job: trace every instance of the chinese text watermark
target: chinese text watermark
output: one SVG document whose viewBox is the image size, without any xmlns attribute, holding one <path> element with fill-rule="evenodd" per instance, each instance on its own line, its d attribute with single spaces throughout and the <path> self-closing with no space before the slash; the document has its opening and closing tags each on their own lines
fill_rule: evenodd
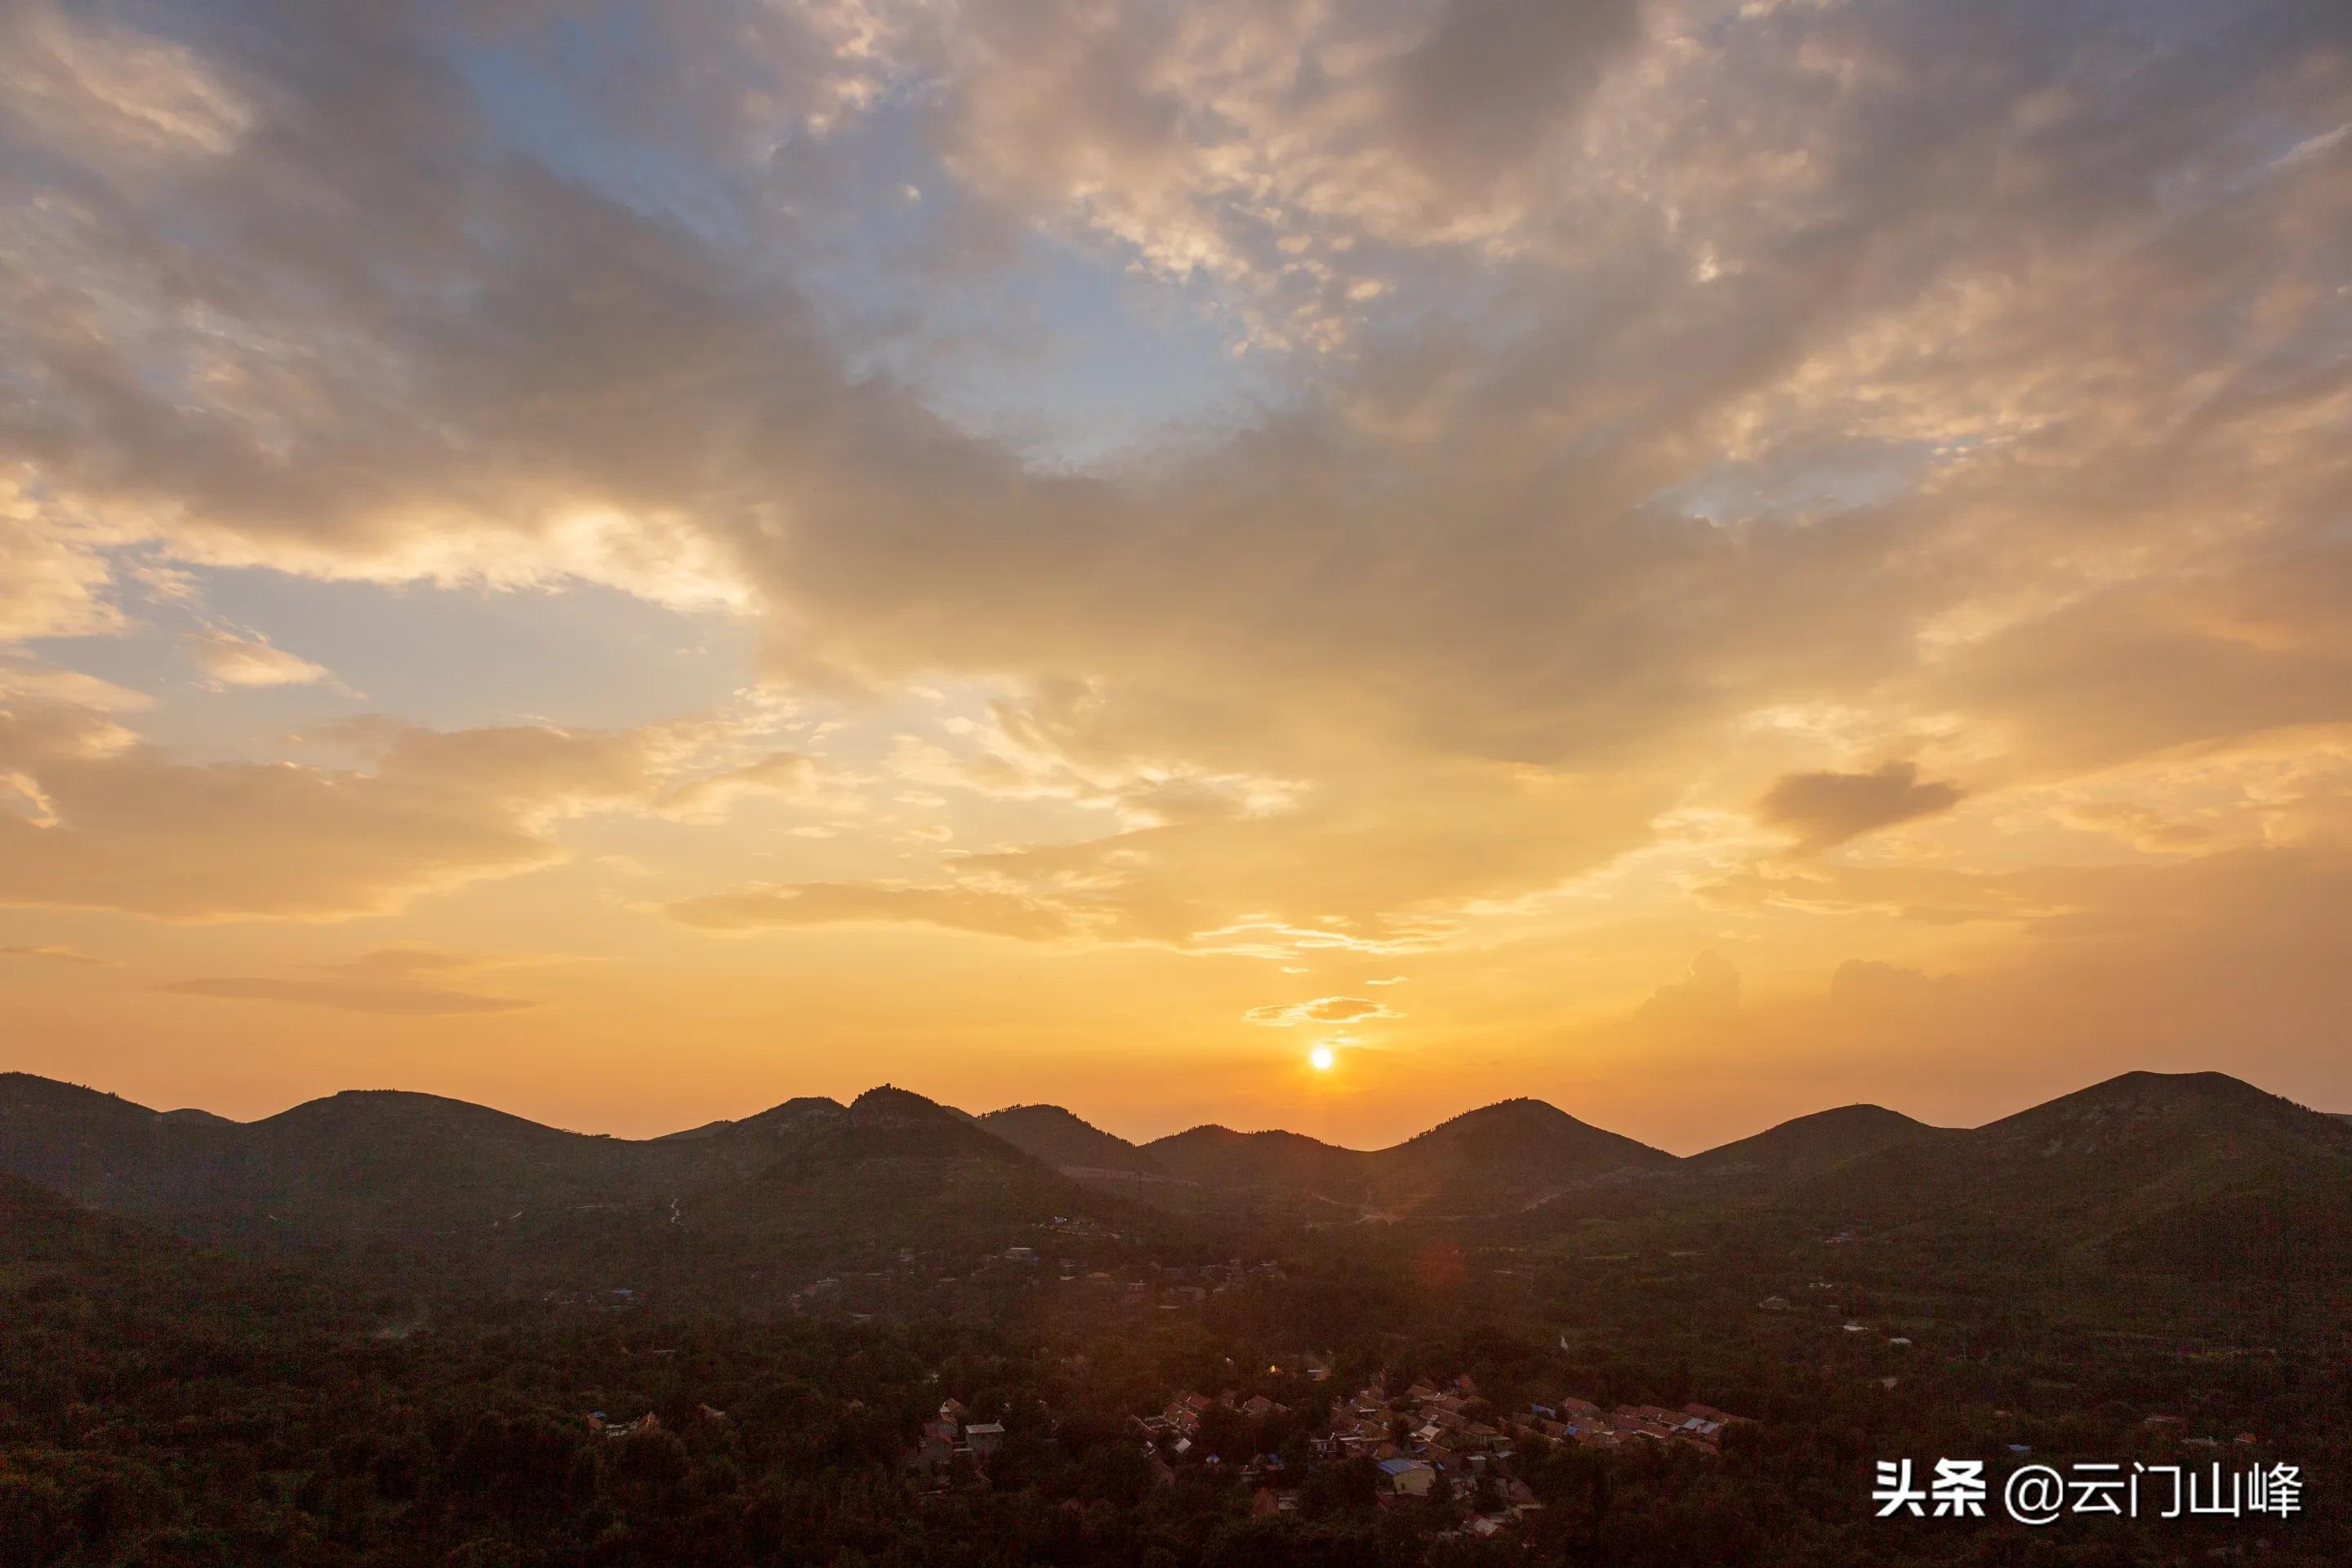
<svg viewBox="0 0 2352 1568">
<path fill-rule="evenodd" d="M 2301 1509 L 2302 1480 L 2299 1467 L 2284 1464 L 2226 1470 L 2215 1460 L 2201 1472 L 2194 1467 L 2135 1463 L 2073 1462 L 2063 1471 L 2047 1464 L 2024 1464 L 2010 1471 L 1999 1489 L 1999 1506 L 2011 1520 L 2031 1526 L 2048 1525 L 2068 1515 L 2127 1518 L 2290 1516 Z M 1983 1460 L 1939 1458 L 1924 1479 L 1909 1458 L 1876 1461 L 1876 1485 L 1871 1495 L 1879 1517 L 1986 1518 L 1992 1504 L 1993 1489 Z"/>
</svg>

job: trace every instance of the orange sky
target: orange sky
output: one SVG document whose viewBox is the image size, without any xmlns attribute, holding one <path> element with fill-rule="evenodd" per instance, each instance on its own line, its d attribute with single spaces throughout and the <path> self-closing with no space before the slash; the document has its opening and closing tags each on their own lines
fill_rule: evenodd
<svg viewBox="0 0 2352 1568">
<path fill-rule="evenodd" d="M 1057 5 L 822 0 L 628 10 L 561 32 L 539 8 L 189 5 L 131 20 L 35 0 L 0 21 L 0 1064 L 246 1117 L 343 1087 L 413 1087 L 633 1135 L 890 1080 L 972 1110 L 1044 1099 L 1138 1139 L 1211 1120 L 1375 1144 L 1519 1093 L 1679 1152 L 1854 1100 L 1973 1123 L 2128 1068 L 2224 1069 L 2324 1109 L 2352 1109 L 2352 56 L 2324 6 L 2031 6 L 2011 16 L 1902 5 Z"/>
</svg>

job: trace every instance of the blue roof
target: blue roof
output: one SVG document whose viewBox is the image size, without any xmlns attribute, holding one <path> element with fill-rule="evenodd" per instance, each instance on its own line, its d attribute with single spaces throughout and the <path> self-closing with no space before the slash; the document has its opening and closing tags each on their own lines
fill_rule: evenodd
<svg viewBox="0 0 2352 1568">
<path fill-rule="evenodd" d="M 1415 1468 L 1416 1461 L 1400 1457 L 1380 1461 L 1379 1468 L 1382 1472 L 1391 1476 L 1398 1475 Z"/>
</svg>

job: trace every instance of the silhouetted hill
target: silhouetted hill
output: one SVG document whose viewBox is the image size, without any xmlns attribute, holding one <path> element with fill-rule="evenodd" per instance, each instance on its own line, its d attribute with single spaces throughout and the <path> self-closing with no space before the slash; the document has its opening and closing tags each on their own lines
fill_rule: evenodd
<svg viewBox="0 0 2352 1568">
<path fill-rule="evenodd" d="M 125 1220 L 90 1209 L 50 1189 L 15 1175 L 0 1174 L 0 1287 L 19 1281 L 23 1276 L 61 1268 L 75 1268 L 172 1245 L 166 1238 Z"/>
<path fill-rule="evenodd" d="M 1896 1237 L 1932 1234 L 1947 1244 L 1964 1239 L 2044 1255 L 2196 1274 L 2343 1272 L 2352 1262 L 2352 1128 L 2225 1075 L 2131 1072 L 1964 1133 L 1906 1142 L 1847 1163 L 1787 1194 L 1782 1205 L 1823 1226 L 1868 1226 Z"/>
<path fill-rule="evenodd" d="M 1935 1128 L 1880 1106 L 1859 1103 L 1796 1118 L 1757 1134 L 1700 1152 L 1685 1161 L 1685 1168 L 1696 1175 L 1750 1185 L 1777 1184 L 1820 1173 L 1847 1162 L 1900 1143 L 1946 1135 L 1950 1130 Z"/>
<path fill-rule="evenodd" d="M 1369 1155 L 1372 1202 L 1381 1209 L 1399 1213 L 1491 1214 L 1536 1206 L 1597 1182 L 1630 1179 L 1673 1170 L 1679 1163 L 1674 1155 L 1588 1124 L 1540 1100 L 1517 1098 L 1460 1115 L 1403 1143 Z"/>
<path fill-rule="evenodd" d="M 348 1090 L 249 1124 L 162 1114 L 113 1096 L 17 1073 L 0 1077 L 0 1169 L 87 1204 L 201 1240 L 268 1249 L 355 1247 L 458 1257 L 485 1278 L 591 1266 L 596 1274 L 693 1276 L 724 1268 L 760 1270 L 777 1280 L 779 1265 L 924 1241 L 1001 1246 L 1045 1220 L 1102 1207 L 1073 1182 L 955 1112 L 907 1090 L 880 1087 L 848 1104 L 802 1099 L 684 1137 L 634 1141 L 569 1132 L 463 1101 L 398 1091 Z"/>
<path fill-rule="evenodd" d="M 144 1108 L 112 1095 L 22 1074 L 0 1074 L 0 1170 L 105 1211 L 198 1240 L 263 1249 L 350 1247 L 460 1258 L 484 1279 L 576 1271 L 688 1281 L 722 1277 L 782 1290 L 795 1267 L 906 1247 L 999 1245 L 1077 1214 L 1107 1215 L 1129 1231 L 1152 1228 L 1129 1197 L 1172 1208 L 1326 1217 L 1514 1217 L 1537 1228 L 1673 1214 L 1923 1243 L 2196 1273 L 2342 1270 L 2352 1257 L 2352 1127 L 2221 1075 L 2130 1073 L 1973 1131 L 1933 1129 L 1877 1107 L 1852 1106 L 1798 1119 L 1685 1161 L 1526 1099 L 1475 1110 L 1392 1148 L 1356 1152 L 1288 1131 L 1198 1127 L 1138 1149 L 1053 1106 L 1015 1107 L 978 1119 L 888 1085 L 849 1102 L 809 1097 L 669 1137 L 637 1142 L 570 1132 L 462 1101 L 392 1090 L 345 1091 L 251 1123 Z"/>
<path fill-rule="evenodd" d="M 1163 1171 L 1205 1188 L 1261 1190 L 1293 1198 L 1355 1205 L 1365 1201 L 1369 1171 L 1367 1154 L 1281 1130 L 1244 1133 L 1213 1124 L 1198 1127 L 1147 1143 L 1142 1151 Z"/>
<path fill-rule="evenodd" d="M 0 1074 L 0 1169 L 103 1209 L 170 1225 L 188 1197 L 218 1189 L 226 1177 L 235 1124 L 163 1115 L 111 1094 L 18 1072 Z"/>
<path fill-rule="evenodd" d="M 1589 1125 L 1540 1101 L 1517 1099 L 1465 1113 L 1399 1145 L 1374 1151 L 1349 1150 L 1285 1131 L 1242 1133 L 1216 1125 L 1200 1127 L 1147 1144 L 1143 1152 L 1161 1169 L 1205 1187 L 1290 1195 L 1388 1215 L 1490 1215 L 1521 1210 L 1590 1184 L 1670 1171 L 1679 1163 L 1670 1154 Z"/>
<path fill-rule="evenodd" d="M 1060 1106 L 1038 1104 L 1009 1107 L 982 1114 L 976 1121 L 982 1128 L 1036 1158 L 1066 1172 L 1108 1172 L 1141 1176 L 1165 1175 L 1159 1165 L 1138 1146 L 1093 1126 Z"/>
</svg>

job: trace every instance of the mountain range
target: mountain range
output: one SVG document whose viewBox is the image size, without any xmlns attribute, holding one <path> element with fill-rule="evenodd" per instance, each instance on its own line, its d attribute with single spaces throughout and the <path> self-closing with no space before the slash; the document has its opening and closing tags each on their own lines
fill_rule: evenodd
<svg viewBox="0 0 2352 1568">
<path fill-rule="evenodd" d="M 1051 1105 L 1017 1106 L 974 1116 L 886 1085 L 854 1100 L 793 1099 L 758 1114 L 642 1141 L 568 1132 L 463 1101 L 389 1090 L 347 1090 L 247 1124 L 190 1110 L 159 1112 L 109 1094 L 24 1074 L 0 1074 L 0 1172 L 189 1238 L 250 1247 L 373 1247 L 430 1251 L 454 1243 L 491 1261 L 557 1256 L 739 1270 L 802 1258 L 830 1260 L 951 1237 L 1013 1237 L 1056 1221 L 1149 1234 L 1163 1211 L 1344 1223 L 1380 1219 L 1433 1223 L 1706 1213 L 1813 1226 L 2076 1250 L 2137 1266 L 2204 1273 L 2281 1266 L 2343 1269 L 2352 1244 L 2352 1126 L 2221 1075 L 2133 1072 L 1974 1130 L 1936 1129 L 1875 1105 L 1827 1110 L 1685 1159 L 1589 1124 L 1537 1100 L 1513 1099 L 1468 1112 L 1384 1150 L 1349 1150 L 1292 1132 L 1202 1126 L 1139 1146 Z"/>
<path fill-rule="evenodd" d="M 639 1142 L 562 1131 L 459 1100 L 392 1090 L 346 1090 L 247 1124 L 191 1111 L 158 1112 L 109 1094 L 23 1074 L 0 1074 L 0 1170 L 106 1212 L 199 1241 L 259 1251 L 347 1249 L 386 1258 L 459 1258 L 483 1282 L 549 1284 L 583 1278 L 692 1283 L 724 1278 L 738 1293 L 785 1287 L 795 1277 L 971 1237 L 1027 1239 L 1031 1227 L 1087 1210 L 1127 1217 L 1120 1199 L 1094 1193 L 926 1098 L 886 1085 L 845 1104 L 826 1099 L 794 1100 L 752 1117 Z"/>
</svg>

